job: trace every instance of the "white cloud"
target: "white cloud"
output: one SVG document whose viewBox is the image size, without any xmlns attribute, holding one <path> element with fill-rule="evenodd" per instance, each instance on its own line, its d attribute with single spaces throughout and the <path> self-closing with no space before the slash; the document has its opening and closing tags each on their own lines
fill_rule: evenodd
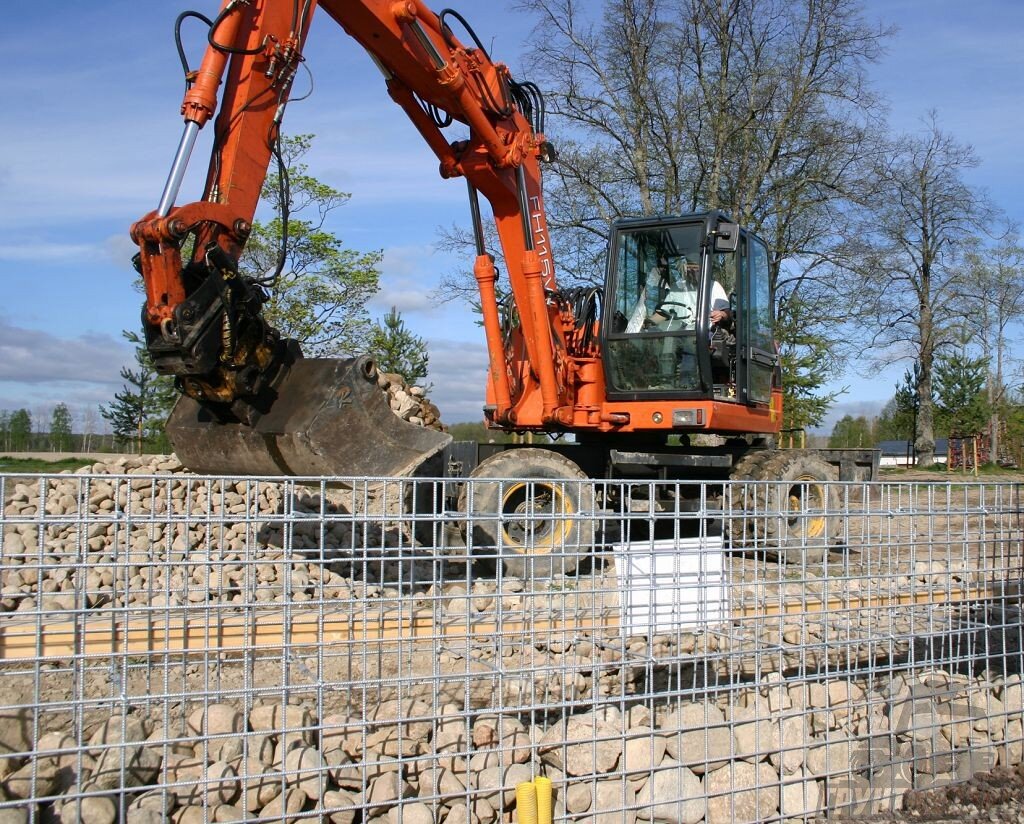
<svg viewBox="0 0 1024 824">
<path fill-rule="evenodd" d="M 42 241 L 37 242 L 28 241 L 20 243 L 0 243 L 0 259 L 15 262 L 45 262 L 49 263 L 76 262 L 95 255 L 98 251 L 96 246 L 92 244 L 66 243 Z"/>
<path fill-rule="evenodd" d="M 16 326 L 6 319 L 0 317 L 0 382 L 35 385 L 67 383 L 76 384 L 104 384 L 107 391 L 120 383 L 119 369 L 131 359 L 131 348 L 127 343 L 110 335 L 90 332 L 73 337 L 62 337 L 51 332 Z M 54 391 L 54 396 L 61 400 L 62 391 Z"/>
<path fill-rule="evenodd" d="M 102 245 L 104 253 L 110 261 L 125 269 L 131 269 L 131 258 L 139 251 L 139 247 L 132 241 L 126 230 L 125 232 L 108 236 Z"/>
<path fill-rule="evenodd" d="M 371 312 L 386 313 L 393 306 L 404 315 L 422 313 L 436 317 L 440 309 L 434 295 L 442 274 L 452 269 L 456 264 L 456 256 L 443 252 L 439 252 L 429 244 L 389 247 L 383 250 L 381 289 L 370 301 Z M 429 323 L 433 318 L 423 318 Z"/>
<path fill-rule="evenodd" d="M 434 385 L 429 397 L 440 408 L 442 421 L 449 424 L 461 422 L 482 420 L 488 365 L 486 347 L 482 339 L 476 343 L 447 339 L 428 339 L 428 346 L 430 355 L 429 374 L 426 382 Z"/>
</svg>

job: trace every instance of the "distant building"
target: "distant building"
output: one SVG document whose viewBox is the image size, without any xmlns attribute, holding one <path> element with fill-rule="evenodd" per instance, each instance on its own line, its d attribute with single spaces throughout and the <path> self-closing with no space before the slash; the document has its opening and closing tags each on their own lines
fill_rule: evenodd
<svg viewBox="0 0 1024 824">
<path fill-rule="evenodd" d="M 881 450 L 880 466 L 912 466 L 915 462 L 912 444 L 905 440 L 887 440 L 877 443 L 876 448 Z M 948 438 L 937 438 L 935 445 L 935 463 L 943 464 L 947 463 L 948 449 Z"/>
</svg>

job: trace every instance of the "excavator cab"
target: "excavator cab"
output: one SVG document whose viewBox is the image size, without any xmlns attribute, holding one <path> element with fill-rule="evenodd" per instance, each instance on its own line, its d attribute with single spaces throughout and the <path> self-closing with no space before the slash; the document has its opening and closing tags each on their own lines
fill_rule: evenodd
<svg viewBox="0 0 1024 824">
<path fill-rule="evenodd" d="M 608 260 L 603 345 L 607 397 L 611 400 L 680 399 L 709 399 L 750 403 L 768 403 L 775 364 L 767 249 L 763 241 L 730 221 L 721 211 L 670 218 L 628 218 L 614 222 Z"/>
</svg>

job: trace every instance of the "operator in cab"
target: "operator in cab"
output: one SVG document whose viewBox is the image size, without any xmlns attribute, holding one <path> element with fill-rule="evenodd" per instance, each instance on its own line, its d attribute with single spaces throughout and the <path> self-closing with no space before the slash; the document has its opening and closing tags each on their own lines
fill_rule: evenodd
<svg viewBox="0 0 1024 824">
<path fill-rule="evenodd" d="M 699 263 L 689 261 L 684 254 L 670 258 L 659 256 L 656 266 L 648 275 L 646 284 L 658 283 L 658 298 L 653 312 L 647 316 L 645 299 L 641 298 L 630 318 L 625 331 L 634 333 L 646 329 L 661 331 L 677 331 L 695 328 L 699 301 Z M 714 279 L 711 290 L 709 319 L 712 324 L 728 328 L 732 320 L 728 295 L 720 283 Z"/>
</svg>

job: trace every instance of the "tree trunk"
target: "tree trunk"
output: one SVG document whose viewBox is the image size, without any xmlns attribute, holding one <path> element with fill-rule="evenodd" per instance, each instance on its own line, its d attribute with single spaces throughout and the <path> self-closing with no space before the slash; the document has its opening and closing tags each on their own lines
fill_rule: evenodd
<svg viewBox="0 0 1024 824">
<path fill-rule="evenodd" d="M 919 408 L 917 418 L 917 430 L 915 434 L 915 450 L 917 461 L 917 466 L 931 466 L 935 461 L 934 418 L 934 409 L 932 401 L 932 369 L 933 353 L 929 347 L 923 348 L 921 354 L 918 390 Z"/>
</svg>

